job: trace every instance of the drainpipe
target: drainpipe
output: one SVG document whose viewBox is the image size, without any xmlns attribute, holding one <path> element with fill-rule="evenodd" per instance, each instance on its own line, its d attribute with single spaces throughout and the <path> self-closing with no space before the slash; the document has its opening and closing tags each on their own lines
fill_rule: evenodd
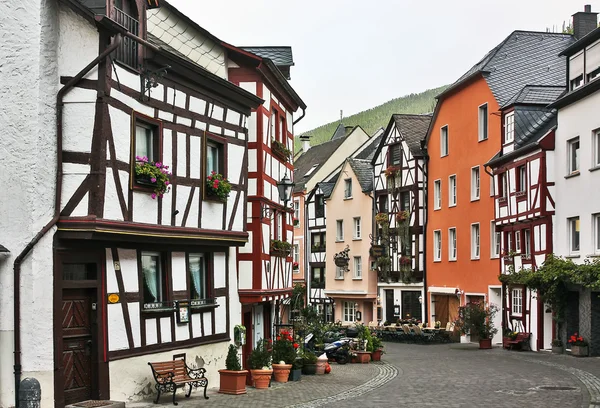
<svg viewBox="0 0 600 408">
<path fill-rule="evenodd" d="M 39 241 L 57 222 L 60 216 L 62 180 L 62 141 L 63 100 L 64 95 L 72 88 L 90 71 L 118 47 L 121 42 L 121 35 L 117 34 L 114 39 L 113 43 L 58 91 L 56 99 L 56 159 L 57 163 L 54 217 L 40 230 L 15 259 L 13 268 L 14 270 L 13 306 L 14 310 L 14 364 L 15 386 L 15 407 L 19 408 L 19 389 L 22 371 L 21 366 L 20 310 L 20 279 L 21 265 L 24 259 Z"/>
<path fill-rule="evenodd" d="M 423 251 L 424 255 L 424 261 L 423 268 L 424 272 L 423 277 L 423 293 L 424 307 L 423 314 L 424 312 L 425 321 L 429 319 L 429 303 L 427 300 L 427 248 L 427 232 L 428 216 L 427 212 L 428 206 L 427 207 L 428 197 L 428 164 L 429 158 L 428 154 L 424 154 L 424 161 L 424 187 L 423 197 L 424 201 L 423 205 L 424 209 L 424 225 L 423 229 L 424 247 Z"/>
<path fill-rule="evenodd" d="M 299 118 L 294 121 L 293 120 L 293 125 L 297 124 L 297 123 L 305 117 L 305 108 L 302 108 L 302 114 Z"/>
</svg>

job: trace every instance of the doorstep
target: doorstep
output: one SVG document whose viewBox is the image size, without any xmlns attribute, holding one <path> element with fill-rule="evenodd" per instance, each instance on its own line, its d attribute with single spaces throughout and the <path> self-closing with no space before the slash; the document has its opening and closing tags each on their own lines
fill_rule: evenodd
<svg viewBox="0 0 600 408">
<path fill-rule="evenodd" d="M 65 408 L 125 408 L 125 402 L 118 401 L 102 400 L 88 400 L 68 405 L 66 405 Z"/>
</svg>

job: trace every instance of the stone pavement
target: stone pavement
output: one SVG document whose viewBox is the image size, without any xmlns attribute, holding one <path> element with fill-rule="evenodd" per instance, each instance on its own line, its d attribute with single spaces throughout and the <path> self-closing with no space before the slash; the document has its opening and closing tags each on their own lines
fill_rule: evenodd
<svg viewBox="0 0 600 408">
<path fill-rule="evenodd" d="M 352 406 L 373 407 L 406 405 L 413 407 L 512 407 L 519 406 L 547 408 L 590 407 L 600 407 L 600 358 L 579 358 L 542 352 L 538 353 L 509 351 L 498 348 L 491 350 L 479 350 L 475 344 L 425 345 L 386 343 L 386 352 L 381 363 L 336 365 L 332 363 L 332 374 L 316 376 L 303 376 L 300 382 L 283 384 L 275 383 L 268 390 L 257 390 L 247 386 L 248 394 L 237 396 L 217 394 L 217 388 L 209 389 L 209 400 L 204 400 L 198 390 L 192 391 L 192 398 L 185 400 L 182 390 L 178 392 L 179 407 L 244 407 L 256 405 L 263 407 L 291 407 L 295 408 Z M 127 404 L 127 408 L 148 408 L 157 406 L 149 402 Z M 164 395 L 159 406 L 172 406 L 169 396 Z"/>
</svg>

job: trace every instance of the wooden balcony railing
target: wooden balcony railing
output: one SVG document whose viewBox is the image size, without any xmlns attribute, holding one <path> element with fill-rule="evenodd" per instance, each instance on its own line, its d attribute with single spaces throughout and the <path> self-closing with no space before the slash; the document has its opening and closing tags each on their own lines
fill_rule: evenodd
<svg viewBox="0 0 600 408">
<path fill-rule="evenodd" d="M 130 67 L 136 69 L 138 68 L 138 42 L 125 36 L 116 51 L 116 60 L 117 60 Z M 139 35 L 139 21 L 130 16 L 120 9 L 115 7 L 115 21 L 126 28 L 127 30 L 135 35 Z"/>
</svg>

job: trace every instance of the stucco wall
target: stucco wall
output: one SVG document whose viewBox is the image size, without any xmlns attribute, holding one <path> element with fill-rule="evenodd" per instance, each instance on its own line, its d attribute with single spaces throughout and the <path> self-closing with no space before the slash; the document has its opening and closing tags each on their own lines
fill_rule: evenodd
<svg viewBox="0 0 600 408">
<path fill-rule="evenodd" d="M 57 24 L 57 5 L 55 1 L 25 0 L 18 2 L 0 2 L 0 85 L 0 122 L 4 124 L 0 154 L 3 169 L 0 173 L 0 185 L 2 189 L 0 196 L 0 243 L 11 251 L 8 257 L 0 257 L 0 365 L 0 406 L 14 405 L 13 383 L 13 306 L 12 266 L 15 258 L 43 225 L 53 217 L 55 165 L 54 161 L 55 119 L 53 102 L 58 86 L 56 48 L 58 40 Z M 22 339 L 24 376 L 35 376 L 49 392 L 42 395 L 46 404 L 52 396 L 52 361 L 51 312 L 46 306 L 51 303 L 47 296 L 52 285 L 51 278 L 52 265 L 51 246 L 51 230 L 30 255 L 23 266 L 23 305 L 32 305 L 23 309 L 22 320 L 28 322 L 35 318 L 41 324 L 34 330 L 24 330 Z"/>
<path fill-rule="evenodd" d="M 600 91 L 582 100 L 569 106 L 559 110 L 556 136 L 554 172 L 556 179 L 556 210 L 554 220 L 554 252 L 558 255 L 565 256 L 569 255 L 569 239 L 567 218 L 580 216 L 580 246 L 579 257 L 573 258 L 574 263 L 582 263 L 585 257 L 594 254 L 594 248 L 592 214 L 600 213 L 600 188 L 589 188 L 600 184 L 600 171 L 588 171 L 592 166 L 593 151 L 592 138 L 592 131 L 600 129 L 600 117 L 597 112 L 600 104 Z M 575 137 L 579 137 L 580 148 L 579 153 L 580 171 L 579 176 L 566 179 L 567 171 L 568 146 L 567 141 Z"/>
</svg>

